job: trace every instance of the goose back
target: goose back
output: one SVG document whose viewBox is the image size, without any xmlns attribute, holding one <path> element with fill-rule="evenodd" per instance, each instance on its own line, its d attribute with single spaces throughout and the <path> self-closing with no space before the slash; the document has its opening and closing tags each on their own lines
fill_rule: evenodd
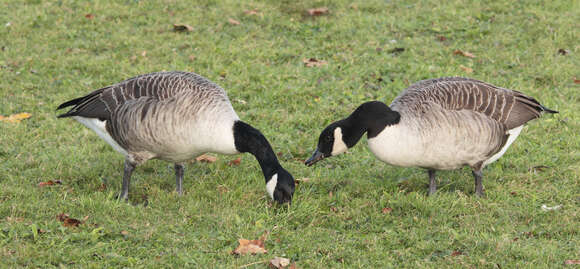
<svg viewBox="0 0 580 269">
<path fill-rule="evenodd" d="M 467 110 L 481 113 L 511 129 L 520 126 L 533 119 L 540 117 L 542 111 L 549 110 L 542 106 L 538 101 L 531 97 L 527 96 L 520 92 L 498 87 L 488 83 L 472 79 L 457 77 L 431 79 L 420 81 L 412 85 L 397 97 L 391 104 L 391 108 L 405 114 L 419 114 L 424 113 L 425 106 L 433 105 L 442 107 L 440 109 L 453 111 L 462 110 Z"/>
</svg>

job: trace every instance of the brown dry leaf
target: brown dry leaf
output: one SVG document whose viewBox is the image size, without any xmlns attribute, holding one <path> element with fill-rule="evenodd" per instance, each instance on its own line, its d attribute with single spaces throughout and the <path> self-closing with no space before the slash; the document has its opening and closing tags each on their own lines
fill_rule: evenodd
<svg viewBox="0 0 580 269">
<path fill-rule="evenodd" d="M 243 12 L 247 15 L 260 15 L 260 14 L 257 9 L 252 9 L 254 10 L 246 10 Z"/>
<path fill-rule="evenodd" d="M 566 49 L 560 49 L 562 48 L 558 49 L 558 53 L 561 55 L 566 55 L 570 53 L 570 51 Z"/>
<path fill-rule="evenodd" d="M 65 227 L 78 227 L 81 223 L 82 225 L 81 221 L 78 220 L 73 218 L 66 218 L 65 220 L 64 218 L 63 225 Z"/>
<path fill-rule="evenodd" d="M 85 14 L 84 17 L 88 19 L 93 19 L 94 17 L 94 15 L 89 13 L 90 14 Z"/>
<path fill-rule="evenodd" d="M 577 79 L 575 78 L 573 79 L 575 84 L 580 84 L 580 79 Z"/>
<path fill-rule="evenodd" d="M 129 232 L 125 230 L 122 230 L 120 233 L 124 236 L 128 236 L 129 234 Z"/>
<path fill-rule="evenodd" d="M 190 32 L 194 30 L 195 29 L 191 26 L 186 24 L 173 24 L 173 30 L 177 32 Z"/>
<path fill-rule="evenodd" d="M 569 265 L 580 264 L 580 260 L 566 260 L 565 263 L 567 265 Z"/>
<path fill-rule="evenodd" d="M 57 219 L 63 223 L 62 225 L 66 227 L 78 227 L 79 225 L 84 223 L 89 217 L 90 216 L 85 216 L 82 221 L 72 218 L 70 218 L 68 214 L 62 213 L 58 215 L 57 214 Z"/>
<path fill-rule="evenodd" d="M 234 19 L 230 18 L 229 17 L 228 22 L 232 25 L 239 25 L 242 24 L 238 21 Z"/>
<path fill-rule="evenodd" d="M 385 207 L 387 208 L 383 208 L 382 211 L 383 214 L 387 214 L 391 212 L 392 212 L 393 209 L 389 207 Z"/>
<path fill-rule="evenodd" d="M 232 160 L 227 164 L 230 166 L 235 166 L 233 165 L 237 166 L 240 165 L 241 161 L 241 157 L 236 158 L 238 159 Z"/>
<path fill-rule="evenodd" d="M 217 157 L 209 155 L 204 154 L 202 155 L 197 157 L 196 160 L 196 161 L 201 162 L 212 163 L 217 161 Z"/>
<path fill-rule="evenodd" d="M 44 187 L 58 184 L 62 184 L 63 183 L 59 180 L 54 181 L 50 180 L 45 182 L 41 182 L 37 185 L 40 187 Z"/>
<path fill-rule="evenodd" d="M 460 251 L 453 251 L 451 254 L 451 256 L 454 256 L 452 257 L 462 255 L 464 254 Z"/>
<path fill-rule="evenodd" d="M 327 64 L 327 62 L 323 60 L 319 60 L 314 58 L 310 58 L 306 59 L 306 57 L 303 61 L 306 67 L 319 67 Z"/>
<path fill-rule="evenodd" d="M 465 73 L 469 74 L 473 72 L 473 69 L 462 65 L 458 66 L 463 70 L 465 71 Z"/>
<path fill-rule="evenodd" d="M 447 38 L 445 37 L 446 36 L 441 35 L 437 36 L 437 39 L 442 42 L 447 40 Z"/>
<path fill-rule="evenodd" d="M 317 8 L 309 9 L 307 10 L 308 14 L 312 16 L 318 16 L 326 14 L 330 11 L 329 10 L 327 7 L 319 7 L 321 8 Z"/>
<path fill-rule="evenodd" d="M 465 57 L 474 58 L 475 58 L 475 55 L 469 52 L 460 50 L 461 49 L 457 49 L 452 53 L 455 55 L 461 55 Z"/>
<path fill-rule="evenodd" d="M 278 257 L 276 257 L 270 260 L 270 262 L 269 267 L 279 269 L 286 268 L 289 264 L 290 266 L 290 260 L 286 258 Z"/>
<path fill-rule="evenodd" d="M 107 185 L 105 183 L 101 183 L 101 184 L 98 189 L 98 191 L 101 191 L 102 192 L 106 190 L 107 189 Z"/>
<path fill-rule="evenodd" d="M 25 112 L 22 113 L 13 114 L 11 115 L 6 117 L 2 116 L 0 116 L 0 121 L 4 121 L 12 123 L 19 123 L 21 120 L 30 118 L 32 114 Z"/>
<path fill-rule="evenodd" d="M 239 239 L 238 242 L 239 242 L 239 246 L 231 253 L 234 254 L 239 255 L 248 254 L 263 254 L 267 253 L 267 251 L 264 247 L 264 242 L 260 240 L 255 240 Z"/>
</svg>

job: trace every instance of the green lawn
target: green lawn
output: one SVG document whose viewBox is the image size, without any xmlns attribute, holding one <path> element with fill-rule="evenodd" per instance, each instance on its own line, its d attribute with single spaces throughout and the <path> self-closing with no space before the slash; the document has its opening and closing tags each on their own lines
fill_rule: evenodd
<svg viewBox="0 0 580 269">
<path fill-rule="evenodd" d="M 580 32 L 580 1 L 544 1 L 315 1 L 170 1 L 75 1 L 5 0 L 0 3 L 0 116 L 29 111 L 33 116 L 19 123 L 0 122 L 0 267 L 189 267 L 264 268 L 273 256 L 290 258 L 300 268 L 444 267 L 499 268 L 544 267 L 578 268 L 564 262 L 580 259 L 580 86 Z M 224 87 L 240 117 L 266 134 L 284 166 L 297 178 L 311 178 L 297 187 L 292 206 L 277 206 L 268 199 L 259 165 L 250 154 L 243 155 L 239 167 L 227 164 L 238 157 L 218 155 L 218 162 L 187 164 L 182 198 L 176 194 L 172 164 L 153 160 L 135 170 L 129 205 L 113 199 L 120 188 L 123 158 L 87 128 L 70 119 L 56 119 L 55 107 L 60 103 L 136 75 L 163 70 L 195 71 Z M 366 138 L 347 154 L 324 161 L 309 169 L 301 163 L 314 150 L 320 131 L 330 122 L 345 116 L 365 100 L 390 101 L 413 81 L 444 76 L 468 76 L 529 94 L 560 113 L 531 122 L 503 158 L 484 170 L 485 199 L 475 198 L 472 174 L 468 169 L 438 173 L 439 191 L 435 197 L 426 197 L 428 179 L 424 169 L 394 167 L 379 162 L 366 147 Z M 240 238 L 257 239 L 266 231 L 271 232 L 265 244 L 267 255 L 232 256 Z M 77 228 L 63 227 L 56 216 L 62 212 L 78 219 L 89 218 Z M 330 13 L 312 18 L 305 10 L 315 7 L 328 7 Z M 308 68 L 302 61 L 311 57 L 328 62 L 324 66 Z M 193 32 L 173 32 L 173 23 L 191 24 Z M 40 188 L 39 182 L 61 179 L 62 185 Z M 475 54 L 475 59 L 453 54 L 457 49 Z M 559 210 L 542 211 L 541 206 L 563 205 Z M 256 9 L 257 15 L 243 12 Z"/>
</svg>

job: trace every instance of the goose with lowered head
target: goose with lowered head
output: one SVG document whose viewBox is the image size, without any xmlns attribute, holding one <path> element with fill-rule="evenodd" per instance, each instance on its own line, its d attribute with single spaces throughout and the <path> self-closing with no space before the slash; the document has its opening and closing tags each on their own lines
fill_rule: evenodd
<svg viewBox="0 0 580 269">
<path fill-rule="evenodd" d="M 478 196 L 483 196 L 482 169 L 502 156 L 519 135 L 525 123 L 541 116 L 542 112 L 559 113 L 542 106 L 537 100 L 520 92 L 499 87 L 478 80 L 456 77 L 423 80 L 413 84 L 394 99 L 390 106 L 378 101 L 365 102 L 346 118 L 332 123 L 323 130 L 319 137 L 317 148 L 312 156 L 304 163 L 309 166 L 325 158 L 338 155 L 355 145 L 366 132 L 369 146 L 375 156 L 382 161 L 392 165 L 404 167 L 418 167 L 427 169 L 429 177 L 429 196 L 436 192 L 435 174 L 437 170 L 450 170 L 469 165 L 475 180 L 475 191 Z"/>
<path fill-rule="evenodd" d="M 207 152 L 234 154 L 248 152 L 254 155 L 261 167 L 266 183 L 266 190 L 271 198 L 280 203 L 291 202 L 295 187 L 292 175 L 281 166 L 269 143 L 261 132 L 239 119 L 231 104 L 225 91 L 220 87 L 202 76 L 192 73 L 174 71 L 152 73 L 138 76 L 92 92 L 85 96 L 68 101 L 60 105 L 58 109 L 73 107 L 58 118 L 71 117 L 91 129 L 116 150 L 125 156 L 124 171 L 120 199 L 128 199 L 131 175 L 135 167 L 150 159 L 161 159 L 175 164 L 176 190 L 181 196 L 184 170 L 184 162 Z"/>
</svg>

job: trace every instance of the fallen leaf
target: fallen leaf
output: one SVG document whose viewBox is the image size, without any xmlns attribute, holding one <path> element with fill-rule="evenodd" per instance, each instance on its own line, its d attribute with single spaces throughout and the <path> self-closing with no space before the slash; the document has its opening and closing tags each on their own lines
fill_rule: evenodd
<svg viewBox="0 0 580 269">
<path fill-rule="evenodd" d="M 106 190 L 107 189 L 107 185 L 105 183 L 101 183 L 101 184 L 98 189 L 98 191 L 101 191 L 102 192 Z"/>
<path fill-rule="evenodd" d="M 335 207 L 330 207 L 330 209 L 331 211 L 336 213 L 337 211 L 338 213 L 338 209 Z"/>
<path fill-rule="evenodd" d="M 129 234 L 129 232 L 125 230 L 122 230 L 120 233 L 124 236 L 128 236 Z"/>
<path fill-rule="evenodd" d="M 234 254 L 239 255 L 248 254 L 263 254 L 267 253 L 267 251 L 264 247 L 264 242 L 260 240 L 255 240 L 239 239 L 238 242 L 239 242 L 239 246 L 231 253 Z"/>
<path fill-rule="evenodd" d="M 513 191 L 509 193 L 511 194 L 509 195 L 516 196 L 517 194 L 517 192 Z"/>
<path fill-rule="evenodd" d="M 569 265 L 580 264 L 580 260 L 566 260 L 565 263 L 567 265 Z"/>
<path fill-rule="evenodd" d="M 473 72 L 473 69 L 462 65 L 458 66 L 463 70 L 468 74 L 469 74 Z"/>
<path fill-rule="evenodd" d="M 570 53 L 570 51 L 566 49 L 558 49 L 558 53 L 561 55 L 566 55 Z"/>
<path fill-rule="evenodd" d="M 21 120 L 30 118 L 32 114 L 25 112 L 22 113 L 13 114 L 11 115 L 6 117 L 2 116 L 0 116 L 0 121 L 4 121 L 12 123 L 19 123 Z"/>
<path fill-rule="evenodd" d="M 405 48 L 399 47 L 395 47 L 397 48 L 390 49 L 388 52 L 390 53 L 397 54 L 405 51 Z"/>
<path fill-rule="evenodd" d="M 312 16 L 318 16 L 326 14 L 330 11 L 329 10 L 327 7 L 319 7 L 321 8 L 317 8 L 309 9 L 307 10 L 308 14 Z"/>
<path fill-rule="evenodd" d="M 196 55 L 189 55 L 188 57 L 190 61 L 194 61 L 196 57 L 194 56 Z"/>
<path fill-rule="evenodd" d="M 474 58 L 475 58 L 475 55 L 469 52 L 460 50 L 458 49 L 457 49 L 452 53 L 455 55 L 461 55 L 465 57 Z"/>
<path fill-rule="evenodd" d="M 269 266 L 272 268 L 281 269 L 287 267 L 289 264 L 290 266 L 290 260 L 286 258 L 278 257 L 276 257 L 272 259 L 271 258 Z"/>
<path fill-rule="evenodd" d="M 228 22 L 232 25 L 239 25 L 242 24 L 238 21 L 234 19 L 230 18 L 229 17 Z"/>
<path fill-rule="evenodd" d="M 451 256 L 456 256 L 464 254 L 460 251 L 453 251 L 451 254 Z"/>
<path fill-rule="evenodd" d="M 329 198 L 332 198 L 333 197 L 333 193 L 331 190 L 329 193 Z"/>
<path fill-rule="evenodd" d="M 40 187 L 44 187 L 58 184 L 62 184 L 63 183 L 59 180 L 54 181 L 50 180 L 45 182 L 41 182 L 37 185 Z"/>
<path fill-rule="evenodd" d="M 511 240 L 514 242 L 515 242 L 519 240 L 519 239 L 520 238 L 516 237 Z"/>
<path fill-rule="evenodd" d="M 94 15 L 89 13 L 90 14 L 85 14 L 84 17 L 88 19 L 93 19 L 94 17 Z"/>
<path fill-rule="evenodd" d="M 177 32 L 190 32 L 194 30 L 195 29 L 191 26 L 186 24 L 173 24 L 173 30 Z"/>
<path fill-rule="evenodd" d="M 445 41 L 448 39 L 444 36 L 440 35 L 436 37 L 438 38 L 437 39 L 440 41 Z"/>
<path fill-rule="evenodd" d="M 300 179 L 295 179 L 295 184 L 299 184 L 309 182 L 310 180 L 310 178 L 298 178 Z"/>
<path fill-rule="evenodd" d="M 532 172 L 536 173 L 534 172 L 540 171 L 538 172 L 542 172 L 546 169 L 551 167 L 544 165 L 540 165 L 538 166 L 534 166 L 528 169 L 528 171 Z"/>
<path fill-rule="evenodd" d="M 542 210 L 545 211 L 551 211 L 560 209 L 563 206 L 561 205 L 555 205 L 557 206 L 548 207 L 547 205 L 543 204 L 541 207 Z"/>
<path fill-rule="evenodd" d="M 327 64 L 327 62 L 323 60 L 319 60 L 314 58 L 310 58 L 306 59 L 303 59 L 303 61 L 306 67 L 319 67 Z"/>
<path fill-rule="evenodd" d="M 236 165 L 234 166 L 240 165 L 241 161 L 241 157 L 236 158 L 238 159 L 232 160 L 228 163 L 229 166 L 233 166 Z"/>
<path fill-rule="evenodd" d="M 389 207 L 384 208 L 382 209 L 382 213 L 385 214 L 391 213 L 393 209 Z"/>
<path fill-rule="evenodd" d="M 575 84 L 580 84 L 580 79 L 575 78 L 573 79 Z"/>
<path fill-rule="evenodd" d="M 243 12 L 247 15 L 258 15 L 260 14 L 257 9 L 252 9 L 254 10 L 246 10 Z"/>
<path fill-rule="evenodd" d="M 209 155 L 204 154 L 202 155 L 197 157 L 196 160 L 196 161 L 201 162 L 212 163 L 216 161 L 217 161 L 217 157 Z"/>
<path fill-rule="evenodd" d="M 63 223 L 62 225 L 65 227 L 77 227 L 85 221 L 82 222 L 79 220 L 72 218 L 70 218 L 68 214 L 62 213 L 58 215 L 57 214 L 57 219 Z M 88 219 L 88 216 L 86 216 L 84 220 Z"/>
</svg>

